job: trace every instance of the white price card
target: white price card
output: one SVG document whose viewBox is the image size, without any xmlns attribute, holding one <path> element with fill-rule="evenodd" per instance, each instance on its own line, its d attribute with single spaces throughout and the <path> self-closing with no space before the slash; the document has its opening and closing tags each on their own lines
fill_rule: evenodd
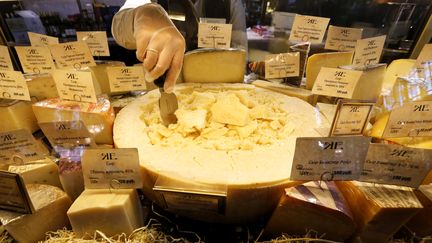
<svg viewBox="0 0 432 243">
<path fill-rule="evenodd" d="M 79 70 L 88 67 L 92 66 L 96 66 L 94 59 L 90 50 L 86 42 L 80 41 L 75 42 L 71 42 L 59 44 L 51 45 L 49 46 L 52 56 L 57 64 L 58 68 L 65 69 L 72 69 Z"/>
<path fill-rule="evenodd" d="M 227 49 L 231 47 L 232 24 L 227 24 L 205 23 L 199 23 L 198 36 L 198 47 L 203 48 L 222 48 Z"/>
<path fill-rule="evenodd" d="M 59 38 L 41 34 L 40 34 L 32 32 L 28 32 L 28 36 L 30 41 L 31 46 L 38 47 L 46 47 L 50 45 L 58 44 L 59 42 Z"/>
<path fill-rule="evenodd" d="M 350 70 L 334 68 L 330 68 L 322 67 L 317 77 L 312 90 L 313 94 L 344 98 L 352 98 L 355 88 L 363 73 L 362 71 Z"/>
<path fill-rule="evenodd" d="M 286 53 L 266 55 L 265 60 L 265 78 L 268 79 L 278 78 L 291 77 L 295 77 L 299 76 L 300 56 L 300 52 L 295 52 L 291 53 Z"/>
<path fill-rule="evenodd" d="M 328 29 L 326 41 L 325 45 L 325 49 L 331 50 L 342 51 L 354 51 L 356 46 L 357 40 L 361 40 L 362 36 L 363 29 L 354 28 L 350 28 L 334 26 L 330 25 Z"/>
<path fill-rule="evenodd" d="M 110 92 L 121 92 L 141 90 L 146 90 L 146 82 L 144 76 L 144 69 L 140 66 L 134 66 L 132 67 L 107 67 L 106 69 L 108 76 L 110 87 Z"/>
<path fill-rule="evenodd" d="M 358 40 L 356 44 L 355 53 L 353 61 L 353 64 L 356 65 L 365 66 L 379 63 L 380 62 L 380 58 L 383 50 L 386 38 L 386 36 L 385 35 L 381 36 Z"/>
<path fill-rule="evenodd" d="M 329 136 L 349 136 L 362 135 L 369 121 L 369 117 L 372 110 L 374 106 L 374 103 L 369 101 L 351 100 L 339 100 L 338 105 L 336 110 L 336 114 L 332 123 Z"/>
<path fill-rule="evenodd" d="M 73 101 L 93 103 L 97 103 L 97 99 L 94 86 L 94 83 L 91 72 L 87 72 L 67 70 L 56 70 L 53 72 L 53 76 L 59 95 L 59 97 L 64 100 L 69 100 Z"/>
<path fill-rule="evenodd" d="M 89 131 L 85 125 L 80 119 L 76 121 L 61 121 L 53 122 L 39 123 L 40 128 L 48 139 L 51 144 L 54 148 L 59 147 L 66 147 L 66 148 L 78 146 L 85 147 L 96 147 L 93 136 Z"/>
<path fill-rule="evenodd" d="M 328 25 L 331 18 L 315 17 L 317 16 L 300 15 L 296 14 L 289 38 L 290 41 L 297 42 L 309 42 L 317 44 L 321 43 L 325 34 Z"/>
<path fill-rule="evenodd" d="M 93 56 L 110 56 L 108 41 L 106 31 L 78 31 L 76 32 L 77 36 L 77 40 L 86 42 Z"/>
<path fill-rule="evenodd" d="M 19 129 L 21 130 L 16 130 L 5 132 L 0 133 L 0 163 L 7 164 L 20 164 L 31 161 L 39 160 L 45 158 L 45 154 L 41 147 L 37 143 L 31 132 L 26 129 Z"/>
<path fill-rule="evenodd" d="M 15 48 L 24 72 L 25 73 L 34 73 L 38 74 L 43 73 L 49 73 L 56 69 L 56 68 L 48 47 L 21 47 L 17 46 Z"/>
<path fill-rule="evenodd" d="M 7 46 L 0 45 L 0 71 L 4 70 L 8 71 L 12 71 L 14 70 L 10 55 L 9 56 L 9 51 Z"/>
<path fill-rule="evenodd" d="M 9 99 L 13 99 L 20 100 L 29 101 L 31 100 L 28 87 L 25 78 L 21 72 L 13 71 L 0 71 L 0 98 Z"/>
</svg>

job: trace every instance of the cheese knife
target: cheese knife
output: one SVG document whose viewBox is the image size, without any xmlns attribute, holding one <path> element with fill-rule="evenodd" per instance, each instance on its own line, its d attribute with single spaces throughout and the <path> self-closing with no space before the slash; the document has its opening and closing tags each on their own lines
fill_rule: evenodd
<svg viewBox="0 0 432 243">
<path fill-rule="evenodd" d="M 164 89 L 164 85 L 166 76 L 166 74 L 164 74 L 154 81 L 154 83 L 159 89 L 160 93 L 159 104 L 160 114 L 163 124 L 166 126 L 177 123 L 177 118 L 174 113 L 178 108 L 178 101 L 176 96 L 174 92 L 170 93 L 166 93 Z"/>
</svg>

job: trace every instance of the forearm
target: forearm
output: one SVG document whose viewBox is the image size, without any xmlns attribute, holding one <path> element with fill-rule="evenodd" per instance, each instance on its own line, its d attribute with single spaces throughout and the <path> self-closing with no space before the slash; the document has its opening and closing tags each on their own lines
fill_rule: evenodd
<svg viewBox="0 0 432 243">
<path fill-rule="evenodd" d="M 134 35 L 134 14 L 135 8 L 128 8 L 119 11 L 115 15 L 112 22 L 112 33 L 113 37 L 118 44 L 123 47 L 127 49 L 136 49 L 136 41 Z"/>
</svg>

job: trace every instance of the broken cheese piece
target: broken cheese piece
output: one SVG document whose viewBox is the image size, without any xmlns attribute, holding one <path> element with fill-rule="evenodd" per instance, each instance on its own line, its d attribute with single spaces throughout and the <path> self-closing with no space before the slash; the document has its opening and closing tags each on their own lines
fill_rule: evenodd
<svg viewBox="0 0 432 243">
<path fill-rule="evenodd" d="M 249 108 L 242 104 L 237 96 L 233 94 L 229 94 L 227 95 L 222 95 L 218 97 L 216 103 L 211 107 L 212 118 L 214 121 L 226 124 L 241 126 L 245 126 L 249 121 Z"/>
<path fill-rule="evenodd" d="M 201 109 L 199 109 L 191 111 L 187 111 L 179 109 L 180 110 L 177 110 L 175 114 L 177 117 L 179 126 L 183 126 L 185 128 L 183 129 L 192 130 L 194 129 L 201 130 L 205 127 L 207 114 L 207 110 Z"/>
</svg>

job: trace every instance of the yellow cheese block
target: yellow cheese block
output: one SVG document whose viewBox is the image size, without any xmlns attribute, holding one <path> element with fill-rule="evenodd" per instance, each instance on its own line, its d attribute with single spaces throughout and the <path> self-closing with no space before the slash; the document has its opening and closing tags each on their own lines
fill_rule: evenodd
<svg viewBox="0 0 432 243">
<path fill-rule="evenodd" d="M 386 70 L 386 64 L 374 64 L 376 65 L 364 66 L 342 66 L 341 69 L 352 70 L 363 71 L 363 73 L 358 81 L 353 93 L 352 99 L 368 100 L 377 101 L 381 93 L 382 84 L 384 79 L 384 77 Z"/>
<path fill-rule="evenodd" d="M 91 66 L 84 69 L 85 70 L 89 70 L 92 74 L 93 81 L 95 84 L 96 89 L 95 89 L 97 94 L 111 94 L 108 76 L 106 70 L 107 67 L 114 67 L 125 66 L 125 62 L 115 61 L 107 61 L 97 60 L 96 62 L 96 66 Z M 99 92 L 97 91 L 100 90 Z"/>
<path fill-rule="evenodd" d="M 33 114 L 31 102 L 23 101 L 10 100 L 0 99 L 0 116 L 1 120 L 0 125 L 0 132 L 4 132 L 14 130 L 23 129 L 27 129 L 32 133 L 39 129 L 35 115 Z"/>
<path fill-rule="evenodd" d="M 246 51 L 239 49 L 218 49 L 204 48 L 188 52 L 185 54 L 182 72 L 183 72 L 183 80 L 187 83 L 228 83 L 243 82 L 246 65 Z"/>
<path fill-rule="evenodd" d="M 411 188 L 405 187 L 358 182 L 338 181 L 337 185 L 351 208 L 357 228 L 354 239 L 358 242 L 379 243 L 384 242 L 388 242 L 393 235 L 412 217 L 422 209 L 422 206 Z"/>
<path fill-rule="evenodd" d="M 432 235 L 432 185 L 422 185 L 419 189 L 415 191 L 415 193 L 421 203 L 422 203 L 423 207 L 416 215 L 407 222 L 405 226 L 410 230 L 408 231 L 415 233 L 416 236 L 425 237 Z"/>
<path fill-rule="evenodd" d="M 41 101 L 46 99 L 58 97 L 59 96 L 57 91 L 55 82 L 51 74 L 25 74 L 25 79 L 26 79 L 29 90 L 30 95 L 33 102 Z"/>
<path fill-rule="evenodd" d="M 285 233 L 291 236 L 303 237 L 307 230 L 311 230 L 318 235 L 323 235 L 324 239 L 339 241 L 347 240 L 355 231 L 355 225 L 349 208 L 343 196 L 336 186 L 334 182 L 309 182 L 285 189 L 285 195 L 282 196 L 277 207 L 273 213 L 264 230 L 263 235 L 269 238 L 275 238 Z"/>
<path fill-rule="evenodd" d="M 47 232 L 60 230 L 61 229 L 71 227 L 67 215 L 67 211 L 73 202 L 71 200 L 60 188 L 48 185 L 33 184 L 29 184 L 26 186 L 30 198 L 36 211 L 32 214 L 21 214 L 5 211 L 0 211 L 0 220 L 3 226 L 10 235 L 16 240 L 21 243 L 32 243 L 44 240 Z"/>
<path fill-rule="evenodd" d="M 45 122 L 66 121 L 79 120 L 83 121 L 89 131 L 94 135 L 96 144 L 113 144 L 112 135 L 112 128 L 114 120 L 114 112 L 108 99 L 99 96 L 97 103 L 89 103 L 70 101 L 62 100 L 58 98 L 50 99 L 33 104 L 33 110 L 38 122 L 40 123 Z"/>
<path fill-rule="evenodd" d="M 352 64 L 353 52 L 331 52 L 327 53 L 319 53 L 309 56 L 306 67 L 306 89 L 312 90 L 314 84 L 319 72 L 322 67 L 337 68 L 341 66 L 350 65 Z"/>
<path fill-rule="evenodd" d="M 393 60 L 387 68 L 384 78 L 383 84 L 382 87 L 382 94 L 388 94 L 392 90 L 396 80 L 399 77 L 403 77 L 407 76 L 414 67 L 416 60 L 412 59 L 396 59 L 398 60 Z"/>
<path fill-rule="evenodd" d="M 143 213 L 136 189 L 86 189 L 74 202 L 67 213 L 72 226 L 72 228 L 76 235 L 81 237 L 87 234 L 91 237 L 97 229 L 109 237 L 112 236 L 124 233 L 128 236 L 133 230 L 143 226 Z"/>
<path fill-rule="evenodd" d="M 315 104 L 317 100 L 317 96 L 313 94 L 312 93 L 311 91 L 301 88 L 294 87 L 281 84 L 277 83 L 260 80 L 255 80 L 252 84 L 258 87 L 270 90 L 290 96 L 298 98 L 307 102 L 312 105 L 314 105 Z"/>
</svg>

